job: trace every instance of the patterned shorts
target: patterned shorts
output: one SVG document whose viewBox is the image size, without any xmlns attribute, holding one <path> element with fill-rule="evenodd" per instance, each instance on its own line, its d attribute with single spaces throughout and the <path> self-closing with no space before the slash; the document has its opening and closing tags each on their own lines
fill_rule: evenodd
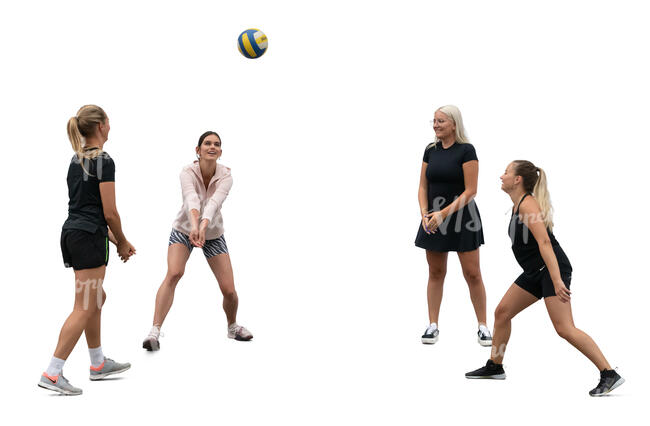
<svg viewBox="0 0 650 426">
<path fill-rule="evenodd" d="M 228 251 L 225 239 L 222 233 L 220 237 L 210 240 L 206 240 L 202 249 L 206 259 L 219 254 L 226 254 Z M 172 229 L 169 240 L 169 245 L 179 243 L 185 245 L 191 253 L 194 247 L 191 243 L 189 237 L 183 233 L 176 230 L 177 229 Z"/>
</svg>

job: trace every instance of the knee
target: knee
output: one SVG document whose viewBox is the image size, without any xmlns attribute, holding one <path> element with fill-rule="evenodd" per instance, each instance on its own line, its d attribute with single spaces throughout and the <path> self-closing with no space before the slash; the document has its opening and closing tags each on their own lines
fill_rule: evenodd
<svg viewBox="0 0 650 426">
<path fill-rule="evenodd" d="M 167 274 L 167 279 L 168 283 L 175 287 L 182 277 L 184 273 L 184 272 L 183 268 L 179 270 L 169 270 Z"/>
<path fill-rule="evenodd" d="M 470 286 L 479 285 L 482 283 L 482 279 L 481 275 L 480 270 L 476 269 L 462 271 L 466 281 Z"/>
<path fill-rule="evenodd" d="M 446 275 L 446 268 L 434 267 L 429 267 L 429 278 L 432 280 L 439 281 L 444 280 L 444 279 Z"/>
<path fill-rule="evenodd" d="M 509 309 L 507 305 L 503 304 L 499 304 L 495 310 L 494 314 L 495 318 L 495 322 L 501 322 L 499 323 L 510 321 L 512 318 L 512 316 Z"/>
<path fill-rule="evenodd" d="M 575 327 L 568 325 L 557 325 L 556 324 L 555 329 L 558 335 L 562 338 L 566 340 L 571 340 Z"/>
<path fill-rule="evenodd" d="M 233 301 L 237 299 L 237 294 L 235 290 L 233 289 L 227 289 L 222 291 L 224 299 L 229 301 Z"/>
</svg>

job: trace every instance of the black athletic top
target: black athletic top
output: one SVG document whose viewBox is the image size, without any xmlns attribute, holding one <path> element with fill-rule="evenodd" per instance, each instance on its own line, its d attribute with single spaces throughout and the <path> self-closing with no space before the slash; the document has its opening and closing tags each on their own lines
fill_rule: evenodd
<svg viewBox="0 0 650 426">
<path fill-rule="evenodd" d="M 90 174 L 84 171 L 76 154 L 72 157 L 67 176 L 67 181 L 69 196 L 69 215 L 62 228 L 83 230 L 94 234 L 99 227 L 104 235 L 108 235 L 108 227 L 103 214 L 103 207 L 99 190 L 99 182 L 115 182 L 115 166 L 113 160 L 106 152 L 102 152 L 99 156 L 93 159 L 84 159 L 83 165 Z M 87 151 L 98 149 L 96 146 Z"/>
<path fill-rule="evenodd" d="M 465 191 L 463 164 L 469 161 L 478 160 L 473 144 L 456 142 L 445 149 L 439 141 L 435 146 L 430 146 L 425 149 L 423 160 L 427 164 L 426 175 L 428 183 L 427 200 L 429 212 L 443 210 Z M 458 251 L 470 251 L 479 247 L 484 241 L 479 211 L 475 201 L 471 200 L 466 206 L 447 217 L 443 222 L 436 233 L 428 234 L 423 230 L 420 224 L 416 238 L 415 245 L 425 249 L 439 252 Z"/>
<path fill-rule="evenodd" d="M 450 204 L 465 190 L 464 175 L 462 165 L 466 162 L 474 160 L 478 160 L 475 149 L 472 144 L 456 142 L 447 149 L 443 148 L 442 143 L 438 142 L 435 146 L 431 146 L 426 149 L 423 157 L 423 161 L 428 164 L 426 171 L 426 176 L 428 183 L 428 209 L 437 211 L 441 210 Z"/>
<path fill-rule="evenodd" d="M 526 193 L 521 199 L 515 210 L 513 210 L 509 226 L 509 235 L 512 242 L 512 250 L 517 261 L 525 272 L 532 272 L 537 271 L 544 267 L 545 263 L 541 255 L 538 244 L 531 231 L 521 220 L 519 216 L 519 209 L 522 202 L 529 195 L 533 195 Z M 552 232 L 547 227 L 547 231 L 561 271 L 571 270 L 570 262 Z"/>
</svg>

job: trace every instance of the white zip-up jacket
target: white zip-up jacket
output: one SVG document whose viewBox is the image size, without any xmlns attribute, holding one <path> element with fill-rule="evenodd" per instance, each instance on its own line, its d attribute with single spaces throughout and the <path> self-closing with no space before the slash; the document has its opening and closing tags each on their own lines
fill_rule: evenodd
<svg viewBox="0 0 650 426">
<path fill-rule="evenodd" d="M 211 178 L 206 191 L 198 160 L 183 168 L 180 174 L 183 201 L 183 205 L 173 224 L 173 228 L 189 236 L 191 229 L 191 209 L 197 209 L 200 215 L 199 224 L 204 218 L 210 221 L 206 230 L 205 240 L 210 240 L 218 238 L 224 233 L 223 220 L 220 209 L 232 186 L 232 177 L 229 168 L 217 162 L 215 175 Z"/>
</svg>

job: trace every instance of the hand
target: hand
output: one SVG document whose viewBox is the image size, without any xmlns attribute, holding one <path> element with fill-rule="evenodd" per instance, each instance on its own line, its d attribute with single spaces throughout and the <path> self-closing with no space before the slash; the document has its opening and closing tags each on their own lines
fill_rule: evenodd
<svg viewBox="0 0 650 426">
<path fill-rule="evenodd" d="M 435 233 L 444 220 L 444 218 L 442 212 L 438 211 L 434 212 L 431 212 L 426 215 L 429 219 L 427 223 L 427 228 L 428 228 L 430 232 Z"/>
<path fill-rule="evenodd" d="M 136 253 L 136 250 L 132 244 L 126 240 L 125 240 L 120 243 L 117 246 L 118 256 L 119 254 L 120 259 L 124 262 L 128 261 L 129 258 Z"/>
<path fill-rule="evenodd" d="M 565 303 L 570 301 L 570 296 L 571 292 L 570 291 L 561 280 L 556 283 L 554 283 L 554 287 L 555 293 L 560 299 L 561 301 Z"/>
<path fill-rule="evenodd" d="M 195 227 L 192 227 L 189 237 L 190 241 L 193 246 L 201 248 L 202 246 L 199 241 L 199 229 Z"/>
<path fill-rule="evenodd" d="M 201 221 L 201 222 L 198 233 L 198 242 L 200 243 L 201 247 L 203 247 L 205 243 L 205 235 L 209 222 L 209 220 L 205 219 Z"/>
</svg>

